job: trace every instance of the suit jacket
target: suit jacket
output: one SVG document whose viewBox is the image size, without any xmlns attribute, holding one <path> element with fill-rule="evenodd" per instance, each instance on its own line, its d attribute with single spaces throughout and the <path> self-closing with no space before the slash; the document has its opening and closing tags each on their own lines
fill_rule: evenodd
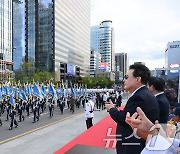
<svg viewBox="0 0 180 154">
<path fill-rule="evenodd" d="M 143 139 L 139 139 L 135 136 L 133 135 L 133 131 L 131 127 L 125 122 L 126 114 L 128 112 L 130 112 L 131 115 L 135 112 L 137 107 L 141 107 L 141 108 L 149 119 L 150 119 L 154 124 L 155 120 L 159 120 L 159 109 L 157 101 L 154 95 L 144 86 L 137 90 L 134 95 L 129 98 L 125 107 L 123 111 L 120 111 L 116 108 L 111 108 L 109 112 L 113 120 L 117 123 L 116 134 L 117 143 L 116 146 L 117 154 L 138 154 L 142 151 L 145 146 L 145 140 Z M 128 144 L 130 143 L 131 145 Z"/>
<path fill-rule="evenodd" d="M 159 123 L 167 123 L 169 114 L 169 102 L 166 97 L 164 93 L 162 94 L 160 94 L 156 96 L 156 99 L 158 103 L 159 107 Z"/>
</svg>

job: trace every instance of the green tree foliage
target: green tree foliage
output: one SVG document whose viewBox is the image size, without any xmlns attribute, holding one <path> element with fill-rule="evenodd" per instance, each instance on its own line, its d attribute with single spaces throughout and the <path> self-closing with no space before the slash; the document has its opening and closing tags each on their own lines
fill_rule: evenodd
<svg viewBox="0 0 180 154">
<path fill-rule="evenodd" d="M 56 74 L 52 73 L 46 71 L 36 70 L 36 73 L 34 73 L 31 71 L 32 65 L 33 64 L 24 62 L 21 66 L 21 70 L 20 68 L 16 73 L 15 71 L 15 80 L 18 81 L 20 80 L 22 83 L 35 81 L 44 82 L 44 81 L 53 80 L 55 76 L 55 75 Z"/>
<path fill-rule="evenodd" d="M 54 74 L 44 71 L 41 71 L 37 73 L 34 73 L 33 77 L 34 79 L 34 81 L 45 82 L 43 81 L 53 80 L 54 78 Z"/>
<path fill-rule="evenodd" d="M 30 81 L 31 81 L 32 76 L 30 75 L 29 71 L 28 71 L 31 66 L 32 68 L 32 64 L 30 63 L 25 62 L 21 64 L 21 68 L 17 71 L 15 73 L 15 80 L 18 81 L 19 81 L 19 80 L 23 82 Z"/>
<path fill-rule="evenodd" d="M 108 87 L 106 88 L 111 88 L 114 83 L 115 82 L 109 81 L 111 80 L 106 77 L 102 76 L 95 77 L 85 76 L 87 77 L 83 77 L 81 81 L 82 84 L 87 85 L 88 88 L 103 88 Z"/>
</svg>

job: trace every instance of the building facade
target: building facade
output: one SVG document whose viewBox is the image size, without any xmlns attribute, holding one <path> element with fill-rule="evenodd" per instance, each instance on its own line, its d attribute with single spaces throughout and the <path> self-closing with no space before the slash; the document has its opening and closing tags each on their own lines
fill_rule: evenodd
<svg viewBox="0 0 180 154">
<path fill-rule="evenodd" d="M 125 75 L 128 70 L 129 65 L 128 54 L 126 53 L 115 53 L 115 71 L 121 71 L 123 74 L 124 77 Z"/>
<path fill-rule="evenodd" d="M 94 50 L 91 50 L 90 59 L 90 75 L 91 77 L 95 77 L 95 73 L 97 69 L 98 70 L 99 69 L 99 65 L 101 62 L 101 54 L 98 52 Z"/>
<path fill-rule="evenodd" d="M 42 70 L 50 72 L 55 72 L 56 76 L 56 80 L 66 79 L 67 71 L 66 73 L 68 64 L 72 64 L 79 71 L 75 72 L 81 76 L 89 75 L 90 51 L 90 0 L 79 1 L 65 0 L 24 0 L 25 14 L 25 62 L 31 63 L 30 72 L 35 72 L 35 69 Z M 71 77 L 75 74 L 70 74 Z M 16 46 L 16 44 L 13 45 Z"/>
<path fill-rule="evenodd" d="M 54 32 L 55 30 L 54 39 L 54 47 L 55 52 L 54 56 L 55 62 L 55 72 L 57 72 L 59 77 L 64 75 L 65 79 L 67 74 L 68 76 L 66 77 L 70 78 L 74 76 L 73 73 L 63 74 L 60 69 L 60 72 L 59 69 L 60 63 L 68 64 L 70 66 L 75 66 L 76 74 L 80 74 L 80 76 L 84 76 L 89 75 L 90 53 L 90 0 L 77 1 L 71 0 L 55 0 L 54 15 Z M 68 68 L 66 69 L 70 68 L 72 67 L 66 67 Z M 73 72 L 72 70 L 68 72 Z"/>
<path fill-rule="evenodd" d="M 173 70 L 169 70 L 166 72 L 167 76 L 168 79 L 175 78 L 177 78 L 179 74 L 178 68 L 179 69 L 180 67 L 180 41 L 172 41 L 174 42 L 169 42 L 167 45 L 167 49 L 165 51 L 165 66 L 167 69 L 171 69 Z M 176 70 L 177 67 L 178 69 Z"/>
<path fill-rule="evenodd" d="M 13 74 L 12 69 L 13 65 L 12 58 L 12 52 L 13 48 L 12 43 L 12 0 L 0 0 L 0 80 L 2 81 L 4 80 L 13 78 Z"/>
<path fill-rule="evenodd" d="M 24 60 L 25 56 L 25 23 L 25 0 L 13 0 L 13 60 L 14 62 L 13 69 L 15 72 L 21 69 L 21 66 Z"/>
<path fill-rule="evenodd" d="M 114 43 L 114 30 L 112 26 L 112 21 L 108 20 L 102 22 L 101 23 L 99 26 L 92 26 L 91 29 L 91 46 L 90 44 L 91 50 L 95 50 L 99 52 L 101 55 L 101 61 L 104 62 L 108 63 L 108 64 L 110 68 L 109 70 L 112 71 L 114 71 L 115 62 Z"/>
</svg>

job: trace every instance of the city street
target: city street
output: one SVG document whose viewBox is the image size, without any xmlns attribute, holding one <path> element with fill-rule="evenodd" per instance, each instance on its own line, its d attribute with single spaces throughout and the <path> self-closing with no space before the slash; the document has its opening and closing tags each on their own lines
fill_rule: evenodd
<svg viewBox="0 0 180 154">
<path fill-rule="evenodd" d="M 65 108 L 64 112 L 65 113 L 61 114 L 59 108 L 55 106 L 54 115 L 51 119 L 49 116 L 48 106 L 45 111 L 45 112 L 41 114 L 39 121 L 35 123 L 32 123 L 33 119 L 33 113 L 31 113 L 29 117 L 26 114 L 26 112 L 24 112 L 25 120 L 21 122 L 18 122 L 18 126 L 19 125 L 17 128 L 13 128 L 13 130 L 9 130 L 10 123 L 10 119 L 9 121 L 5 121 L 6 119 L 6 110 L 2 117 L 1 117 L 3 124 L 0 128 L 0 144 L 1 144 L 10 140 L 30 133 L 40 129 L 44 128 L 61 121 L 72 117 L 80 113 L 84 113 L 84 107 L 83 109 L 81 105 L 80 109 L 75 109 L 75 113 L 73 114 L 71 113 L 69 109 Z M 19 116 L 16 116 L 16 120 L 18 121 L 19 120 Z"/>
<path fill-rule="evenodd" d="M 64 111 L 67 112 L 62 116 L 60 115 L 59 117 L 54 115 L 53 119 L 48 119 L 48 118 L 47 114 L 43 119 L 40 119 L 40 123 L 32 124 L 30 119 L 30 121 L 26 125 L 22 125 L 20 129 L 20 127 L 12 130 L 13 131 L 9 131 L 7 128 L 2 131 L 0 129 L 0 134 L 7 133 L 2 136 L 6 136 L 6 135 L 10 137 L 16 136 L 16 139 L 15 138 L 11 138 L 5 143 L 4 144 L 1 140 L 0 149 L 0 153 L 3 154 L 37 154 L 51 154 L 69 142 L 77 136 L 86 130 L 86 127 L 84 113 L 83 109 L 78 110 L 80 111 L 75 110 L 75 113 L 72 115 L 68 110 Z M 94 114 L 93 123 L 95 124 L 109 114 L 106 110 L 101 110 L 99 111 L 95 111 Z M 46 125 L 47 121 L 51 122 L 48 126 L 43 128 L 42 126 Z M 30 128 L 28 130 L 28 127 L 32 127 Z"/>
</svg>

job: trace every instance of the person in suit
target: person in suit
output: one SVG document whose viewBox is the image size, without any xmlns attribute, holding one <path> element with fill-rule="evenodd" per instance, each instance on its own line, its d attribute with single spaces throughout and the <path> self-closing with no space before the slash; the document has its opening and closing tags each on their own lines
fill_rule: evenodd
<svg viewBox="0 0 180 154">
<path fill-rule="evenodd" d="M 127 73 L 124 78 L 124 88 L 125 90 L 130 92 L 132 94 L 131 95 L 128 100 L 124 109 L 125 110 L 118 110 L 114 105 L 112 102 L 106 102 L 106 107 L 112 119 L 117 123 L 116 134 L 117 143 L 116 144 L 116 148 L 117 154 L 138 154 L 142 151 L 145 146 L 145 141 L 144 139 L 140 139 L 136 136 L 133 135 L 133 131 L 131 127 L 125 122 L 126 117 L 126 113 L 128 112 L 132 115 L 136 110 L 137 107 L 141 107 L 142 109 L 150 120 L 154 123 L 155 121 L 159 119 L 159 108 L 156 99 L 148 89 L 146 86 L 148 81 L 150 77 L 150 71 L 145 65 L 139 64 L 134 64 L 129 67 L 129 71 Z"/>
<path fill-rule="evenodd" d="M 162 78 L 156 77 L 150 77 L 149 81 L 148 82 L 148 88 L 153 94 L 155 96 L 159 106 L 159 123 L 167 123 L 169 114 L 169 109 L 170 107 L 168 99 L 167 100 L 165 93 L 164 95 L 165 82 Z"/>
</svg>

